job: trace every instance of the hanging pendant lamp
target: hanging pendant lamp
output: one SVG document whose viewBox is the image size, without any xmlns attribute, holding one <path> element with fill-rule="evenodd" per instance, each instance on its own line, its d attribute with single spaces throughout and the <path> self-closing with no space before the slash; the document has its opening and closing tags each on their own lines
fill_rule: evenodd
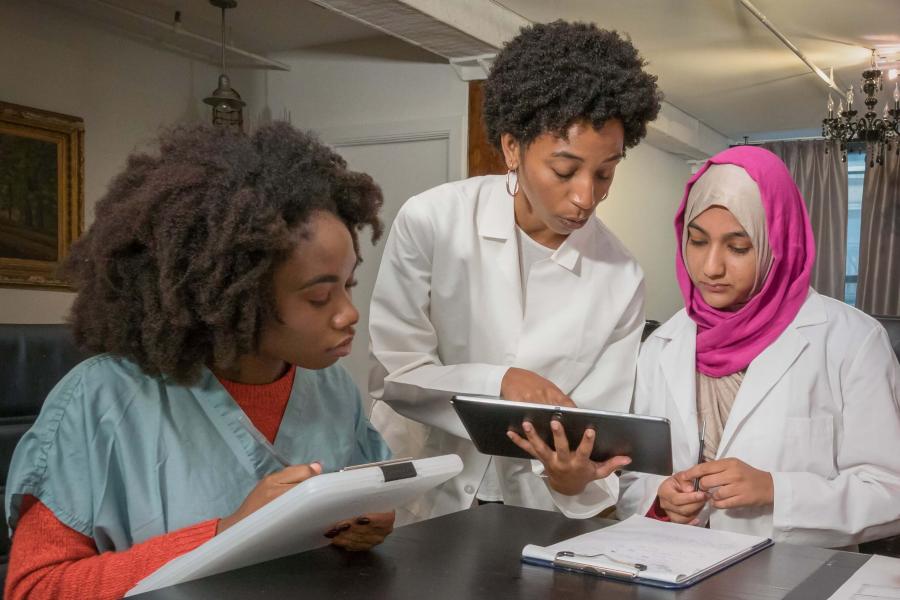
<svg viewBox="0 0 900 600">
<path fill-rule="evenodd" d="M 209 97 L 204 98 L 202 102 L 212 106 L 212 123 L 217 126 L 233 127 L 237 129 L 242 129 L 243 123 L 242 109 L 246 104 L 241 98 L 240 94 L 231 87 L 230 80 L 226 72 L 225 60 L 226 52 L 226 45 L 225 10 L 237 7 L 237 0 L 209 0 L 210 4 L 221 9 L 221 72 L 218 79 L 218 86 Z"/>
</svg>

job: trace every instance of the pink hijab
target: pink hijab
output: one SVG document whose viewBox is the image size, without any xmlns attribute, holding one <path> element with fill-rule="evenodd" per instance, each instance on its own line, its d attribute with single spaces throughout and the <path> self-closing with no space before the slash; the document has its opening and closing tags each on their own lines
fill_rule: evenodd
<svg viewBox="0 0 900 600">
<path fill-rule="evenodd" d="M 804 202 L 785 164 L 774 154 L 764 149 L 751 146 L 737 146 L 715 155 L 687 183 L 683 199 L 675 217 L 675 230 L 677 243 L 676 274 L 688 315 L 697 325 L 696 352 L 696 369 L 709 377 L 722 377 L 744 369 L 784 331 L 797 315 L 807 296 L 815 253 L 814 238 Z M 742 308 L 733 312 L 718 310 L 708 305 L 694 286 L 686 268 L 681 250 L 686 205 L 692 186 L 712 164 L 732 164 L 743 168 L 758 185 L 766 217 L 767 235 L 772 254 L 772 264 L 767 277 L 761 288 Z"/>
</svg>

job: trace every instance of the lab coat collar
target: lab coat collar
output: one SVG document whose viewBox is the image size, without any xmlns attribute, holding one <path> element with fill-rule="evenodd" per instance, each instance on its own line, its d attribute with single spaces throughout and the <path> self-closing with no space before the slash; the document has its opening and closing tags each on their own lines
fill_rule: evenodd
<svg viewBox="0 0 900 600">
<path fill-rule="evenodd" d="M 827 322 L 827 315 L 822 297 L 812 287 L 808 291 L 807 298 L 791 325 L 788 327 L 794 327 L 798 328 L 821 324 Z"/>
<path fill-rule="evenodd" d="M 479 235 L 485 238 L 506 241 L 515 238 L 515 219 L 513 201 L 505 188 L 505 179 L 497 176 L 491 183 L 491 187 L 483 202 L 479 202 L 479 206 L 476 218 Z M 582 228 L 573 232 L 553 254 L 551 258 L 555 263 L 577 275 L 580 271 L 580 259 L 592 237 L 597 234 L 600 226 L 594 215 Z"/>
<path fill-rule="evenodd" d="M 507 240 L 515 238 L 515 221 L 513 201 L 505 189 L 505 180 L 502 176 L 492 177 L 489 190 L 479 199 L 476 220 L 479 235 L 485 238 L 500 240 Z"/>
<path fill-rule="evenodd" d="M 586 250 L 590 240 L 594 235 L 599 234 L 600 225 L 595 215 L 593 215 L 588 220 L 583 227 L 571 233 L 554 254 L 552 258 L 559 265 L 576 275 L 580 275 L 580 260 L 582 255 Z"/>
<path fill-rule="evenodd" d="M 486 264 L 496 265 L 498 270 L 506 280 L 508 284 L 504 289 L 507 294 L 506 298 L 493 298 L 494 302 L 501 302 L 513 308 L 513 314 L 523 315 L 522 296 L 522 286 L 518 255 L 518 246 L 515 240 L 515 222 L 513 200 L 506 191 L 504 177 L 494 177 L 489 191 L 480 193 L 476 211 L 476 221 L 478 234 L 487 241 L 481 244 Z"/>
</svg>

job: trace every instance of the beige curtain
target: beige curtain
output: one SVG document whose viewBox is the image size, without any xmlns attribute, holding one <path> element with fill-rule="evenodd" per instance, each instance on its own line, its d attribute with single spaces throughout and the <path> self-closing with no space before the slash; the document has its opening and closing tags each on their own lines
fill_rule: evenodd
<svg viewBox="0 0 900 600">
<path fill-rule="evenodd" d="M 803 140 L 799 141 L 768 142 L 761 145 L 783 159 L 790 171 L 805 201 L 809 214 L 816 243 L 817 256 L 812 275 L 811 284 L 818 292 L 840 300 L 844 300 L 848 214 L 848 184 L 847 165 L 841 161 L 840 154 L 836 144 L 822 140 Z M 825 154 L 826 144 L 829 150 Z"/>
<path fill-rule="evenodd" d="M 868 168 L 865 173 L 861 213 L 859 276 L 857 292 L 857 307 L 870 314 L 889 316 L 900 316 L 900 157 L 893 151 L 887 154 L 885 164 Z"/>
</svg>

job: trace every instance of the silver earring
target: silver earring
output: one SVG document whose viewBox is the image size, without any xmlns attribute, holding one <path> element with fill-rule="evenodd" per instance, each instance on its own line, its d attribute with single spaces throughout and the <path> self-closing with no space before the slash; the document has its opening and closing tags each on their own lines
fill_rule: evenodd
<svg viewBox="0 0 900 600">
<path fill-rule="evenodd" d="M 509 169 L 507 173 L 506 184 L 506 190 L 511 197 L 515 197 L 515 196 L 519 189 L 519 185 L 517 173 L 517 170 Z M 510 189 L 510 177 L 515 172 L 516 176 L 515 186 L 513 190 Z"/>
</svg>

